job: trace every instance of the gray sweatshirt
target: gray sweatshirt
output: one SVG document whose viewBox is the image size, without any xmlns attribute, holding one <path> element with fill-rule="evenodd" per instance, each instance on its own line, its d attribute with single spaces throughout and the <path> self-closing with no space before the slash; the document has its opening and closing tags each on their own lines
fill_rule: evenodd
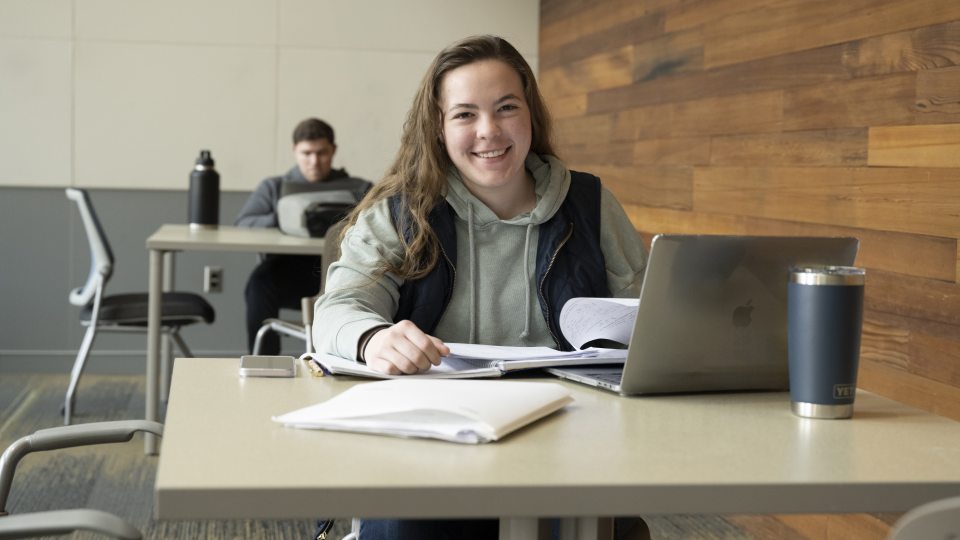
<svg viewBox="0 0 960 540">
<path fill-rule="evenodd" d="M 277 205 L 281 194 L 281 189 L 283 182 L 310 183 L 302 174 L 297 166 L 294 166 L 282 176 L 269 177 L 263 180 L 251 194 L 240 211 L 235 222 L 236 226 L 267 228 L 272 227 L 278 227 Z M 372 184 L 364 180 L 350 177 L 344 169 L 333 169 L 327 177 L 318 184 L 328 190 L 348 190 L 353 192 L 358 202 Z"/>
<path fill-rule="evenodd" d="M 524 164 L 536 182 L 537 205 L 532 211 L 504 221 L 466 189 L 455 168 L 448 177 L 449 187 L 446 200 L 455 210 L 457 243 L 456 277 L 452 298 L 434 334 L 443 341 L 524 346 L 555 346 L 537 299 L 534 272 L 539 225 L 552 217 L 564 200 L 570 185 L 570 173 L 555 157 L 529 154 Z M 356 225 L 348 230 L 341 246 L 342 256 L 329 268 L 325 293 L 315 306 L 314 342 L 318 351 L 356 360 L 359 337 L 374 327 L 393 323 L 392 315 L 396 312 L 402 280 L 391 273 L 375 278 L 375 270 L 383 259 L 397 263 L 402 259 L 403 246 L 391 219 L 387 199 L 360 214 Z M 620 297 L 638 297 L 647 255 L 641 241 L 623 209 L 610 192 L 604 188 L 601 195 L 601 242 L 611 294 Z"/>
</svg>

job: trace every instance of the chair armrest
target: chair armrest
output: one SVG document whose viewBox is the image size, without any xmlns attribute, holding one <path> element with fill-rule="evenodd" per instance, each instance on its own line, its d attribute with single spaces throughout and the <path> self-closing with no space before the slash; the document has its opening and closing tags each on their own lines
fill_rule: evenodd
<svg viewBox="0 0 960 540">
<path fill-rule="evenodd" d="M 101 422 L 63 426 L 39 430 L 32 434 L 23 437 L 10 444 L 0 457 L 0 516 L 6 511 L 6 502 L 12 483 L 15 470 L 20 460 L 29 453 L 36 451 L 44 451 L 86 445 L 129 441 L 137 431 L 143 431 L 162 436 L 163 424 L 144 420 L 125 420 L 121 421 Z"/>
<path fill-rule="evenodd" d="M 162 436 L 163 430 L 163 425 L 157 422 L 142 420 L 124 420 L 120 421 L 99 422 L 57 427 L 39 430 L 28 436 L 31 451 L 41 451 L 96 444 L 122 442 L 130 441 L 135 433 L 143 431 Z"/>
<path fill-rule="evenodd" d="M 30 451 L 41 451 L 96 444 L 122 442 L 130 441 L 135 433 L 143 431 L 162 436 L 163 430 L 163 425 L 157 422 L 142 420 L 125 420 L 121 421 L 99 422 L 57 427 L 39 430 L 28 436 L 30 445 Z"/>
<path fill-rule="evenodd" d="M 30 513 L 19 515 L 0 517 L 0 539 L 14 539 L 32 537 L 68 534 L 77 531 L 90 531 L 116 538 L 134 540 L 142 539 L 141 533 L 135 528 L 115 515 L 98 510 L 86 509 L 71 509 Z"/>
</svg>

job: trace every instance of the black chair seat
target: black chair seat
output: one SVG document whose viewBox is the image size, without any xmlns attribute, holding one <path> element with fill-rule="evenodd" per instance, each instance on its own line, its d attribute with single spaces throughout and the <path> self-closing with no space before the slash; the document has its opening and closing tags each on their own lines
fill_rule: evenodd
<svg viewBox="0 0 960 540">
<path fill-rule="evenodd" d="M 182 326 L 203 321 L 209 324 L 214 321 L 215 313 L 213 307 L 202 297 L 196 293 L 166 292 L 162 295 L 161 322 L 162 326 Z M 146 326 L 148 317 L 148 293 L 128 293 L 105 296 L 101 301 L 100 312 L 98 317 L 100 324 L 112 324 L 128 326 Z M 82 309 L 80 317 L 82 322 L 89 322 L 92 314 L 92 302 Z"/>
</svg>

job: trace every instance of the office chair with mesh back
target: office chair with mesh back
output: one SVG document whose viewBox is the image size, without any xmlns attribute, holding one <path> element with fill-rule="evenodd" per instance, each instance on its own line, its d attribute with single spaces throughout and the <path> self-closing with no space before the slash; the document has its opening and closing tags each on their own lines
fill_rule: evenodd
<svg viewBox="0 0 960 540">
<path fill-rule="evenodd" d="M 89 531 L 116 538 L 135 540 L 142 538 L 140 531 L 115 515 L 100 510 L 86 509 L 54 510 L 11 515 L 7 514 L 7 503 L 17 465 L 23 457 L 32 452 L 52 450 L 88 445 L 129 441 L 137 431 L 143 431 L 162 436 L 163 424 L 142 420 L 128 420 L 126 421 L 100 422 L 43 429 L 19 439 L 9 446 L 0 457 L 0 539 L 8 539 L 67 534 L 77 531 Z"/>
<path fill-rule="evenodd" d="M 63 407 L 64 423 L 69 426 L 74 410 L 77 386 L 96 335 L 98 331 L 121 332 L 146 332 L 148 309 L 148 293 L 127 293 L 104 296 L 104 289 L 112 274 L 114 262 L 113 253 L 86 190 L 67 187 L 66 196 L 77 204 L 90 249 L 91 267 L 85 285 L 71 291 L 69 295 L 70 304 L 83 307 L 80 314 L 81 324 L 87 328 L 71 372 L 71 376 Z M 206 300 L 195 293 L 165 292 L 162 299 L 161 331 L 175 343 L 184 356 L 193 357 L 179 333 L 181 327 L 200 322 L 212 323 L 214 319 L 214 309 Z"/>
<path fill-rule="evenodd" d="M 340 253 L 339 235 L 346 224 L 345 220 L 330 226 L 325 235 L 324 249 L 321 258 L 321 272 L 322 280 L 320 290 L 317 295 L 301 299 L 301 321 L 291 321 L 275 318 L 269 318 L 265 320 L 255 336 L 252 354 L 259 354 L 263 337 L 269 332 L 274 332 L 305 341 L 305 352 L 315 352 L 312 340 L 313 307 L 317 299 L 323 292 L 326 281 L 326 275 L 330 264 L 339 259 Z"/>
</svg>

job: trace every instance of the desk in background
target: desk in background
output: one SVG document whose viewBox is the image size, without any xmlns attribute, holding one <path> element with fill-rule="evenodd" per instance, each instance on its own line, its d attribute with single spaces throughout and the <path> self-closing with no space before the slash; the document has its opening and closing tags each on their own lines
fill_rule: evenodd
<svg viewBox="0 0 960 540">
<path fill-rule="evenodd" d="M 600 516 L 675 513 L 859 513 L 859 512 L 901 512 L 920 504 L 960 492 L 960 424 L 863 391 L 857 395 L 856 416 L 851 420 L 812 420 L 791 415 L 788 393 L 728 393 L 624 398 L 573 383 L 561 383 L 571 389 L 576 401 L 561 411 L 494 443 L 470 446 L 430 440 L 293 429 L 272 422 L 270 417 L 328 399 L 357 383 L 358 379 L 308 376 L 302 366 L 296 379 L 238 378 L 238 359 L 178 359 L 175 367 L 156 483 L 156 517 L 160 519 L 285 518 L 354 517 L 457 518 L 457 517 L 501 517 L 501 538 L 527 538 L 536 530 L 536 517 L 589 518 Z M 579 538 L 595 538 L 595 528 L 581 526 L 591 520 L 561 522 L 572 529 L 593 530 Z"/>
<path fill-rule="evenodd" d="M 283 234 L 277 228 L 255 228 L 220 226 L 214 229 L 192 229 L 187 225 L 177 225 L 168 224 L 162 226 L 146 240 L 146 246 L 149 251 L 149 290 L 147 347 L 146 370 L 146 420 L 158 421 L 159 403 L 161 393 L 161 381 L 165 379 L 167 370 L 161 376 L 160 357 L 168 358 L 168 354 L 161 351 L 160 312 L 160 292 L 172 290 L 174 286 L 173 279 L 175 265 L 174 254 L 179 251 L 218 251 L 283 254 L 322 254 L 324 243 L 323 238 L 306 238 Z M 156 454 L 156 438 L 148 433 L 145 440 L 145 453 Z"/>
</svg>

